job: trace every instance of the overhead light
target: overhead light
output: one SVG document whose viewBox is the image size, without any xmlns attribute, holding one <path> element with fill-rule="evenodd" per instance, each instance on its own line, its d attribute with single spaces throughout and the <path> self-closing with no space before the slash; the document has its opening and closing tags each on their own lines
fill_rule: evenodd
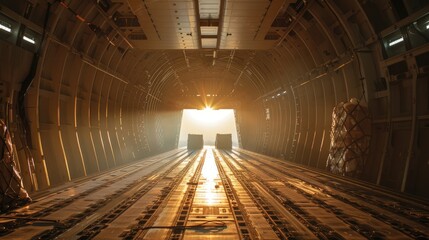
<svg viewBox="0 0 429 240">
<path fill-rule="evenodd" d="M 283 90 L 283 94 L 286 94 L 287 93 L 286 89 L 284 92 Z"/>
<path fill-rule="evenodd" d="M 7 32 L 11 32 L 11 26 L 9 26 L 11 25 L 7 26 L 3 23 L 0 23 L 0 29 Z"/>
<path fill-rule="evenodd" d="M 402 37 L 400 38 L 399 38 L 389 43 L 389 46 L 392 46 L 404 41 L 403 37 Z"/>
<path fill-rule="evenodd" d="M 217 42 L 217 38 L 201 38 L 201 42 L 202 48 L 216 48 Z"/>
<path fill-rule="evenodd" d="M 427 26 L 426 24 L 426 29 L 429 29 L 429 23 Z"/>
<path fill-rule="evenodd" d="M 35 40 L 26 36 L 23 36 L 23 40 L 24 40 L 32 44 L 35 44 Z"/>
</svg>

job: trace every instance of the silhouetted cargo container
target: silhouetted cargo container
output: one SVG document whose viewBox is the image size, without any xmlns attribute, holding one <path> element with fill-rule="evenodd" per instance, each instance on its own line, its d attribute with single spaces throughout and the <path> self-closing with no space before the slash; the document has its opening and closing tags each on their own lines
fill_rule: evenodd
<svg viewBox="0 0 429 240">
<path fill-rule="evenodd" d="M 202 149 L 204 145 L 203 135 L 197 134 L 188 134 L 187 149 L 193 150 Z"/>
<path fill-rule="evenodd" d="M 215 147 L 218 149 L 222 149 L 231 150 L 232 148 L 232 135 L 230 134 L 217 134 L 216 137 Z"/>
</svg>

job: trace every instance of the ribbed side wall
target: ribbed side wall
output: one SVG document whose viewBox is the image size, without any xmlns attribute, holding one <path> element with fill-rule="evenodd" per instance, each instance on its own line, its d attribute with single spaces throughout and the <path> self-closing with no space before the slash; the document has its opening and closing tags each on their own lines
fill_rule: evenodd
<svg viewBox="0 0 429 240">
<path fill-rule="evenodd" d="M 240 50 L 217 52 L 231 58 L 227 61 L 215 63 L 218 68 L 233 75 L 236 112 L 241 144 L 243 148 L 313 167 L 324 168 L 329 149 L 329 137 L 332 109 L 338 103 L 354 97 L 367 101 L 373 115 L 373 133 L 370 156 L 362 179 L 400 191 L 428 197 L 429 167 L 427 160 L 429 153 L 429 117 L 428 42 L 411 31 L 412 24 L 428 12 L 428 8 L 410 4 L 417 1 L 358 1 L 326 0 L 322 1 L 307 1 L 304 8 L 293 20 L 283 41 L 270 50 L 258 51 Z M 183 52 L 147 51 L 132 49 L 106 14 L 92 1 L 75 1 L 69 5 L 84 18 L 102 28 L 106 35 L 99 36 L 59 4 L 54 4 L 47 30 L 48 34 L 43 46 L 36 76 L 26 97 L 26 110 L 31 120 L 31 149 L 34 157 L 38 187 L 42 189 L 177 147 L 181 112 L 173 106 L 174 98 L 169 104 L 162 101 L 163 91 L 168 97 L 180 94 L 174 85 L 187 69 Z M 4 96 L 11 98 L 12 105 L 16 106 L 18 90 L 31 64 L 32 53 L 10 43 L 0 42 L 2 70 L 0 74 Z M 45 8 L 39 4 L 27 21 L 22 18 L 26 8 L 13 10 L 22 14 L 10 14 L 11 18 L 28 25 L 41 32 Z M 26 162 L 22 148 L 22 139 L 17 130 L 16 111 L 11 116 L 11 126 L 15 136 L 20 165 L 25 166 Z M 393 36 L 401 36 L 405 39 L 398 49 L 389 48 Z M 27 1 L 18 1 L 8 7 L 21 8 Z M 24 176 L 30 176 L 25 167 L 21 167 Z M 24 178 L 28 187 L 30 178 Z"/>
<path fill-rule="evenodd" d="M 257 96 L 253 102 L 244 103 L 236 112 L 243 148 L 312 167 L 324 169 L 329 152 L 330 134 L 333 106 L 354 97 L 368 103 L 373 115 L 373 135 L 371 145 L 371 154 L 361 179 L 400 191 L 429 197 L 427 192 L 429 168 L 426 162 L 428 152 L 424 142 L 427 138 L 428 90 L 427 63 L 428 55 L 428 44 L 417 46 L 407 45 L 402 52 L 389 53 L 391 47 L 379 38 L 388 39 L 390 32 L 399 31 L 393 24 L 403 17 L 401 29 L 407 29 L 406 25 L 412 23 L 426 14 L 424 9 L 408 10 L 409 16 L 398 16 L 394 7 L 389 10 L 382 9 L 387 3 L 381 1 L 376 4 L 353 1 L 330 1 L 308 3 L 306 16 L 296 19 L 298 23 L 281 44 L 276 48 L 267 52 L 256 54 L 254 65 L 267 64 L 273 71 L 264 71 L 264 79 L 274 85 L 267 88 L 262 96 Z M 412 41 L 413 33 L 405 37 Z"/>
<path fill-rule="evenodd" d="M 35 164 L 36 185 L 30 187 L 29 174 L 25 169 L 28 165 L 24 157 L 19 158 L 27 188 L 35 190 L 61 184 L 74 179 L 107 170 L 126 163 L 173 149 L 177 147 L 177 138 L 180 129 L 181 111 L 165 104 L 153 94 L 146 75 L 141 74 L 142 66 L 137 66 L 139 59 L 134 53 L 127 54 L 130 47 L 119 35 L 112 32 L 111 37 L 117 39 L 114 46 L 104 38 L 97 37 L 86 25 L 78 20 L 57 3 L 49 22 L 47 37 L 41 49 L 41 54 L 35 78 L 26 96 L 25 108 L 28 115 L 31 138 L 31 149 Z M 0 42 L 3 67 L 1 80 L 5 87 L 7 96 L 12 96 L 11 103 L 16 107 L 19 87 L 30 67 L 33 54 L 9 43 Z M 93 3 L 84 1 L 79 4 L 74 1 L 72 6 L 89 21 L 94 22 L 102 26 L 106 20 L 99 12 Z M 12 108 L 13 114 L 10 123 L 16 139 L 19 140 L 18 133 L 14 127 L 16 108 Z"/>
</svg>

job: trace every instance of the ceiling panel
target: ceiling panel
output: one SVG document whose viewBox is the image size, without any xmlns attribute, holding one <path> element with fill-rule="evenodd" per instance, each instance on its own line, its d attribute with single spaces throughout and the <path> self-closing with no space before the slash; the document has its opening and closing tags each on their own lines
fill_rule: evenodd
<svg viewBox="0 0 429 240">
<path fill-rule="evenodd" d="M 202 38 L 201 40 L 202 48 L 216 48 L 217 43 L 217 39 L 215 38 Z"/>
<path fill-rule="evenodd" d="M 191 0 L 173 1 L 161 0 L 153 0 L 144 2 L 151 20 L 159 36 L 159 48 L 165 48 L 169 49 L 174 48 L 197 48 L 199 45 L 197 23 L 197 18 L 195 14 L 195 2 Z M 142 47 L 155 48 L 156 42 L 150 41 L 137 45 Z M 192 33 L 192 36 L 187 35 Z"/>
<path fill-rule="evenodd" d="M 285 3 L 289 4 L 290 0 L 229 0 L 223 5 L 224 9 L 220 9 L 222 0 L 145 0 L 123 0 L 127 3 L 136 8 L 132 12 L 143 16 L 138 17 L 140 24 L 147 36 L 147 40 L 134 40 L 134 42 L 147 42 L 137 44 L 136 46 L 145 48 L 156 49 L 156 48 L 163 49 L 179 48 L 194 49 L 200 47 L 218 48 L 232 49 L 230 48 L 245 49 L 253 48 L 258 49 L 265 49 L 273 47 L 273 40 L 265 40 L 266 31 L 268 31 L 266 26 L 271 26 L 271 16 L 266 16 L 278 11 Z M 221 21 L 218 26 L 206 26 L 200 22 L 205 19 L 216 19 L 216 21 Z M 219 19 L 220 12 L 224 13 L 223 17 Z M 211 36 L 211 38 L 201 38 L 201 36 Z M 223 29 L 218 29 L 219 25 Z M 220 36 L 216 38 L 219 32 Z M 199 15 L 195 14 L 199 11 Z"/>
<path fill-rule="evenodd" d="M 160 28 L 171 28 L 175 29 L 182 28 L 186 28 L 197 27 L 196 24 L 197 23 L 183 22 L 179 22 L 175 23 L 169 22 L 156 22 L 155 25 L 159 31 Z"/>
<path fill-rule="evenodd" d="M 216 36 L 218 32 L 218 28 L 217 26 L 215 27 L 201 27 L 201 35 L 204 36 Z"/>
<path fill-rule="evenodd" d="M 176 22 L 189 22 L 196 23 L 197 21 L 195 17 L 195 15 L 189 16 L 172 16 L 171 14 L 167 14 L 165 15 L 160 15 L 152 16 L 152 18 L 154 21 L 155 22 Z"/>
<path fill-rule="evenodd" d="M 250 14 L 254 13 L 258 13 L 261 11 L 266 11 L 268 8 L 270 4 L 270 1 L 262 1 L 260 2 L 238 2 L 240 3 L 232 2 L 227 2 L 226 6 L 226 10 L 240 10 L 241 12 Z"/>
<path fill-rule="evenodd" d="M 171 10 L 185 10 L 192 9 L 194 8 L 194 4 L 191 0 L 191 2 L 179 2 L 173 1 L 175 2 L 158 2 L 146 3 L 146 5 L 150 11 L 152 10 L 157 11 L 162 10 L 160 11 Z"/>
<path fill-rule="evenodd" d="M 219 19 L 220 7 L 220 0 L 200 0 L 198 1 L 199 5 L 199 9 L 200 19 Z"/>
</svg>

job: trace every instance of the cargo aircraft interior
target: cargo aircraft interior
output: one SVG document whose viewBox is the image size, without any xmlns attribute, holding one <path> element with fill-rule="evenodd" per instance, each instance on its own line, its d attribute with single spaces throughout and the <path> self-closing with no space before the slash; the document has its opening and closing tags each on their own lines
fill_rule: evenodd
<svg viewBox="0 0 429 240">
<path fill-rule="evenodd" d="M 151 240 L 264 239 L 429 239 L 429 0 L 0 0 L 0 239 L 16 240 L 39 239 L 147 239 Z M 203 115 L 202 127 L 186 118 L 189 109 Z M 223 110 L 229 110 L 230 120 L 226 123 L 219 122 Z"/>
</svg>

